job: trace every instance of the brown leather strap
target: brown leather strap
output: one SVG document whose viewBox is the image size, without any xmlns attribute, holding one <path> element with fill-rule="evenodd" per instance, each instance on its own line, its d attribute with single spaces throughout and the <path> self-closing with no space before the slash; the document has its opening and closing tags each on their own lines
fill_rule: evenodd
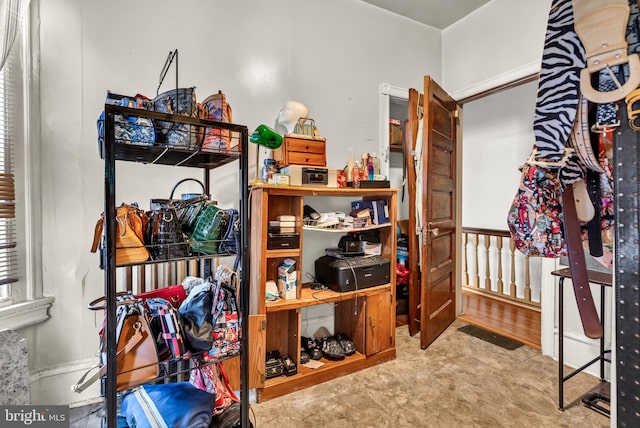
<svg viewBox="0 0 640 428">
<path fill-rule="evenodd" d="M 104 222 L 104 214 L 102 214 L 100 218 L 96 224 L 94 231 L 94 236 L 92 245 L 91 249 L 91 253 L 95 253 L 97 250 L 102 234 Z"/>
<path fill-rule="evenodd" d="M 106 310 L 106 296 L 102 296 L 92 301 L 88 305 L 88 309 L 93 310 Z M 116 302 L 116 306 L 127 305 L 138 303 L 142 301 L 142 299 L 136 298 L 135 299 L 117 300 Z M 129 295 L 131 293 L 127 291 L 116 292 L 116 298 Z"/>
<path fill-rule="evenodd" d="M 562 192 L 563 211 L 564 223 L 564 233 L 568 251 L 569 265 L 574 292 L 585 335 L 590 338 L 596 339 L 602 337 L 603 333 L 601 324 L 598 316 L 589 285 L 585 256 L 582 244 L 573 191 L 573 186 L 567 186 Z"/>
</svg>

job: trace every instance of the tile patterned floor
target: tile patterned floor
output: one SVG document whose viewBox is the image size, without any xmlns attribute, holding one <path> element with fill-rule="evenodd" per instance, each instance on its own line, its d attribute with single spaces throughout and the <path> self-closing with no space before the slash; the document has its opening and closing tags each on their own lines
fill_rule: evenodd
<svg viewBox="0 0 640 428">
<path fill-rule="evenodd" d="M 256 416 L 256 428 L 371 427 L 581 427 L 609 427 L 609 419 L 581 405 L 579 398 L 599 382 L 591 375 L 580 373 L 565 384 L 565 412 L 557 410 L 557 363 L 536 350 L 525 346 L 510 351 L 456 330 L 464 324 L 458 320 L 426 350 L 420 350 L 418 337 L 409 337 L 406 326 L 397 328 L 397 356 L 395 360 L 265 402 L 250 404 Z M 99 428 L 99 406 L 72 409 L 72 428 Z"/>
</svg>

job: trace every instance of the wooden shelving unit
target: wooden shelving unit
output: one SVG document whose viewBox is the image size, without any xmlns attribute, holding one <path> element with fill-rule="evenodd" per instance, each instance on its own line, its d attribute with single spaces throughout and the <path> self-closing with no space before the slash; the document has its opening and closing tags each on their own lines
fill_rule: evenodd
<svg viewBox="0 0 640 428">
<path fill-rule="evenodd" d="M 395 358 L 395 281 L 397 189 L 382 188 L 376 189 L 342 189 L 322 187 L 288 187 L 261 185 L 253 187 L 251 194 L 250 272 L 249 339 L 249 386 L 257 389 L 259 401 L 276 397 L 372 366 Z M 265 302 L 265 284 L 267 280 L 277 280 L 277 267 L 284 258 L 293 258 L 300 267 L 305 251 L 305 236 L 311 237 L 318 233 L 345 233 L 362 230 L 378 229 L 382 246 L 382 256 L 390 260 L 390 283 L 343 293 L 330 290 L 315 290 L 307 283 L 303 283 L 301 268 L 297 272 L 296 299 Z M 321 358 L 322 368 L 312 369 L 300 365 L 302 311 L 306 308 L 327 303 L 338 303 L 334 308 L 334 333 L 345 333 L 356 345 L 357 353 L 338 361 Z M 344 197 L 347 205 L 356 200 L 386 200 L 389 212 L 389 223 L 358 229 L 342 229 L 309 227 L 302 224 L 305 199 L 314 196 Z M 297 220 L 296 229 L 300 236 L 300 248 L 281 250 L 268 250 L 266 240 L 269 221 L 280 215 L 295 215 Z M 289 355 L 299 367 L 296 375 L 265 379 L 265 352 L 277 349 L 281 355 Z M 305 257 L 317 257 L 322 254 L 309 254 Z"/>
</svg>

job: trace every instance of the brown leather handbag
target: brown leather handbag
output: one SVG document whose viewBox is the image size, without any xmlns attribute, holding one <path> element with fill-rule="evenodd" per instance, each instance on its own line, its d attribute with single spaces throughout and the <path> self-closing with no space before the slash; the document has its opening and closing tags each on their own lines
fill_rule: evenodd
<svg viewBox="0 0 640 428">
<path fill-rule="evenodd" d="M 118 293 L 116 318 L 117 322 L 116 335 L 117 339 L 116 356 L 116 386 L 118 392 L 151 381 L 159 376 L 159 358 L 155 338 L 148 321 L 146 311 L 141 300 L 136 298 L 128 292 Z M 97 380 L 107 374 L 106 359 L 106 316 L 100 334 L 100 352 L 103 363 L 90 368 L 75 385 L 71 386 L 72 391 L 80 393 Z M 87 308 L 93 310 L 105 310 L 105 296 L 91 302 Z"/>
<path fill-rule="evenodd" d="M 150 254 L 144 243 L 144 231 L 147 225 L 148 219 L 144 211 L 138 208 L 136 204 L 123 204 L 116 209 L 116 237 L 115 241 L 116 265 L 119 266 L 129 264 L 140 263 L 149 260 Z M 96 252 L 101 241 L 104 223 L 104 212 L 95 226 L 93 242 L 91 250 L 92 254 Z"/>
</svg>

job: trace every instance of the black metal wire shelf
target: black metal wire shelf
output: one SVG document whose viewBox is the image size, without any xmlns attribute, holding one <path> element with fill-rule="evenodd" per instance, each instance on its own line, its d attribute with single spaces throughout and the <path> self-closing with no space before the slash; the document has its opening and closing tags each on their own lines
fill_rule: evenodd
<svg viewBox="0 0 640 428">
<path fill-rule="evenodd" d="M 173 115 L 153 111 L 105 104 L 105 118 L 103 124 L 105 129 L 109 128 L 108 123 L 112 119 L 114 126 L 127 126 L 118 118 L 125 117 L 143 118 L 152 120 L 159 135 L 165 128 L 180 135 L 177 140 L 185 144 L 171 144 L 163 143 L 159 137 L 151 141 L 138 141 L 134 138 L 120 138 L 113 136 L 115 160 L 151 164 L 156 164 L 195 167 L 212 169 L 237 160 L 241 154 L 241 140 L 248 132 L 246 126 L 178 115 Z M 229 148 L 212 147 L 203 148 L 202 144 L 211 131 L 221 139 L 229 140 Z M 102 160 L 105 156 L 105 145 L 99 142 L 99 152 Z M 145 125 L 135 125 L 140 127 Z"/>
</svg>

